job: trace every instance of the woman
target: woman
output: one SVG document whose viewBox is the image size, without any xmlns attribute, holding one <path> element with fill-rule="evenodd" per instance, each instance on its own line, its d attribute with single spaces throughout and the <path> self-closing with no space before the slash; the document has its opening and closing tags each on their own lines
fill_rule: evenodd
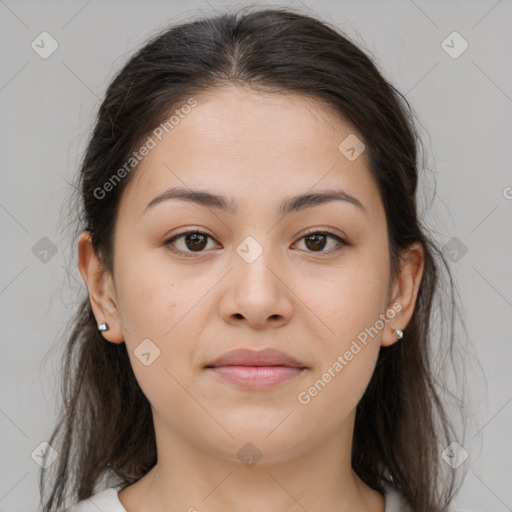
<svg viewBox="0 0 512 512">
<path fill-rule="evenodd" d="M 51 439 L 62 436 L 52 491 L 44 505 L 44 511 L 61 510 L 67 488 L 73 489 L 71 512 L 180 510 L 357 511 L 446 511 L 453 497 L 454 473 L 439 456 L 451 440 L 451 428 L 436 390 L 429 350 L 434 295 L 439 288 L 436 255 L 443 259 L 418 218 L 416 203 L 418 142 L 412 118 L 399 93 L 386 82 L 368 56 L 334 28 L 314 18 L 286 9 L 244 9 L 172 27 L 147 43 L 121 70 L 107 90 L 80 172 L 82 215 L 78 245 L 78 266 L 88 290 L 70 333 L 65 372 L 65 412 Z"/>
</svg>

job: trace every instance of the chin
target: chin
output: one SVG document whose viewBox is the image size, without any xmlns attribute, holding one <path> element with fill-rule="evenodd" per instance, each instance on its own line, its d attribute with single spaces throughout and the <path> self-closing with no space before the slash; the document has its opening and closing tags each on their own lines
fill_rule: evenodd
<svg viewBox="0 0 512 512">
<path fill-rule="evenodd" d="M 283 418 L 281 414 L 280 420 L 274 423 L 272 428 L 268 428 L 267 424 L 257 424 L 257 417 L 251 425 L 251 419 L 247 419 L 247 424 L 238 427 L 226 425 L 227 430 L 232 434 L 233 438 L 220 433 L 213 439 L 205 439 L 203 430 L 201 442 L 207 444 L 203 448 L 214 453 L 214 456 L 230 462 L 242 463 L 248 467 L 258 464 L 258 466 L 272 465 L 289 462 L 315 447 L 315 440 L 303 429 L 282 425 L 276 427 Z"/>
</svg>

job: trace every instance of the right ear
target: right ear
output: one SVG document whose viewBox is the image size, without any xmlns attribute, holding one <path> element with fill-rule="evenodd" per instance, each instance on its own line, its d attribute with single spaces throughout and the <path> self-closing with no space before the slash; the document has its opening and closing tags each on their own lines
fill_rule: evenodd
<svg viewBox="0 0 512 512">
<path fill-rule="evenodd" d="M 78 242 L 78 268 L 87 287 L 90 301 L 93 313 L 96 319 L 97 324 L 105 322 L 109 325 L 109 330 L 102 332 L 103 337 L 107 340 L 113 343 L 122 343 L 124 340 L 117 304 L 117 299 L 112 275 L 104 266 L 98 257 L 92 245 L 91 235 L 90 231 L 83 231 L 80 236 Z"/>
</svg>

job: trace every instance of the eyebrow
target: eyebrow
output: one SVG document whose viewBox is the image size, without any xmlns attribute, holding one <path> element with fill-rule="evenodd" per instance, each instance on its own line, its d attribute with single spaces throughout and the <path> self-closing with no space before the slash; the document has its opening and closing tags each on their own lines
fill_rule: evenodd
<svg viewBox="0 0 512 512">
<path fill-rule="evenodd" d="M 212 208 L 227 212 L 231 214 L 236 214 L 238 210 L 236 203 L 232 200 L 224 196 L 205 191 L 186 189 L 179 187 L 175 187 L 166 191 L 152 199 L 145 207 L 144 212 L 158 204 L 168 200 L 175 199 L 191 202 L 205 207 Z M 280 204 L 278 208 L 278 213 L 282 216 L 301 211 L 329 202 L 336 201 L 344 201 L 355 206 L 366 214 L 366 212 L 361 202 L 355 197 L 342 190 L 325 190 L 313 193 L 306 193 L 284 199 Z"/>
</svg>

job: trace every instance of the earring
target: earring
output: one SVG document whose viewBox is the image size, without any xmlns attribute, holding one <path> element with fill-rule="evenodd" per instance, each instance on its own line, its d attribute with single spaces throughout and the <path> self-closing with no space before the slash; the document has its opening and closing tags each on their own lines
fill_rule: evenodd
<svg viewBox="0 0 512 512">
<path fill-rule="evenodd" d="M 106 323 L 102 323 L 98 324 L 98 330 L 101 331 L 108 331 L 109 329 L 109 325 Z"/>
<path fill-rule="evenodd" d="M 403 337 L 403 331 L 399 329 L 395 329 L 394 332 L 395 336 L 396 335 L 398 339 L 402 339 Z"/>
</svg>

